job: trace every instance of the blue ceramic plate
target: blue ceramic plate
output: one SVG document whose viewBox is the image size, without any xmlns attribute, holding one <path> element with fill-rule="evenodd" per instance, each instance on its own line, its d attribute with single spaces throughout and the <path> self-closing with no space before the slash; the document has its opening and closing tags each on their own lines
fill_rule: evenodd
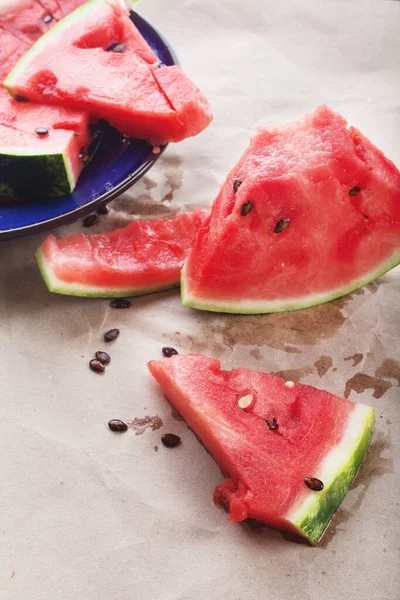
<svg viewBox="0 0 400 600">
<path fill-rule="evenodd" d="M 30 201 L 0 206 L 0 240 L 31 234 L 73 221 L 95 210 L 118 196 L 144 175 L 154 164 L 166 147 L 162 146 L 159 154 L 153 154 L 151 146 L 142 140 L 126 139 L 114 129 L 105 125 L 100 128 L 101 134 L 100 142 L 92 160 L 82 173 L 77 186 L 71 195 L 52 199 Z M 141 16 L 132 11 L 131 19 L 163 64 L 170 66 L 178 63 L 177 57 L 162 34 Z"/>
</svg>

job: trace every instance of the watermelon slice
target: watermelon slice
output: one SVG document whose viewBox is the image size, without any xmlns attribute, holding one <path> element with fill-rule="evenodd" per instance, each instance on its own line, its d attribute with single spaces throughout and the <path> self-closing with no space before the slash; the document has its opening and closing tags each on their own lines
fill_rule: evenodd
<svg viewBox="0 0 400 600">
<path fill-rule="evenodd" d="M 0 26 L 1 26 L 13 33 L 23 35 L 33 43 L 38 39 L 51 27 L 56 23 L 55 16 L 46 7 L 46 0 L 39 1 L 37 0 L 0 0 Z M 47 6 L 52 5 L 51 0 L 47 0 Z M 61 10 L 57 13 L 61 18 Z"/>
<path fill-rule="evenodd" d="M 371 281 L 400 263 L 400 172 L 366 137 L 353 127 L 347 128 L 345 120 L 326 106 L 321 106 L 313 113 L 296 122 L 257 133 L 240 161 L 229 174 L 214 203 L 211 214 L 200 230 L 182 274 L 182 304 L 205 310 L 238 313 L 260 313 L 298 309 L 328 301 L 348 293 Z"/>
<path fill-rule="evenodd" d="M 241 521 L 249 517 L 273 527 L 303 536 L 313 544 L 317 543 L 350 486 L 367 451 L 374 425 L 374 410 L 370 407 L 339 398 L 329 393 L 306 385 L 289 382 L 268 374 L 245 369 L 221 370 L 219 361 L 198 355 L 178 355 L 171 358 L 150 362 L 148 367 L 172 406 L 180 413 L 218 463 L 227 478 L 215 491 L 213 500 L 230 510 L 229 521 Z"/>
<path fill-rule="evenodd" d="M 33 101 L 87 111 L 92 117 L 105 119 L 127 136 L 145 139 L 155 144 L 181 140 L 197 134 L 208 125 L 212 117 L 207 101 L 187 78 L 178 66 L 155 66 L 157 58 L 130 20 L 128 8 L 122 0 L 91 0 L 63 19 L 37 43 L 19 62 L 3 83 L 12 96 L 18 95 L 26 97 Z"/>
<path fill-rule="evenodd" d="M 98 297 L 118 297 L 142 295 L 179 286 L 180 271 L 193 243 L 197 230 L 206 217 L 207 211 L 199 210 L 194 212 L 180 215 L 175 218 L 149 221 L 135 221 L 125 227 L 106 234 L 86 236 L 81 233 L 57 241 L 53 234 L 47 238 L 36 254 L 36 259 L 43 278 L 49 290 L 61 294 Z"/>
</svg>

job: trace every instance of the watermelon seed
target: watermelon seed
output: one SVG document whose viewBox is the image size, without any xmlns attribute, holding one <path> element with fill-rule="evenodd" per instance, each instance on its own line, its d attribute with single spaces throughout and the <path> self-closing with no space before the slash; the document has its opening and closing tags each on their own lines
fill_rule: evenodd
<svg viewBox="0 0 400 600">
<path fill-rule="evenodd" d="M 17 94 L 17 95 L 14 96 L 14 100 L 18 102 L 28 102 L 29 100 L 27 98 Z"/>
<path fill-rule="evenodd" d="M 35 128 L 35 133 L 41 136 L 43 136 L 48 135 L 49 131 L 47 128 L 41 127 L 37 127 L 39 128 Z"/>
<path fill-rule="evenodd" d="M 181 442 L 181 438 L 177 435 L 169 433 L 165 434 L 160 438 L 163 444 L 163 445 L 169 448 L 173 448 L 178 446 Z"/>
<path fill-rule="evenodd" d="M 284 385 L 285 385 L 285 387 L 291 388 L 295 386 L 293 385 L 295 385 L 293 381 L 286 381 Z"/>
<path fill-rule="evenodd" d="M 270 430 L 272 430 L 272 431 L 278 428 L 278 424 L 275 417 L 274 417 L 271 422 L 269 421 L 267 421 L 267 424 Z"/>
<path fill-rule="evenodd" d="M 241 215 L 244 216 L 248 215 L 252 210 L 253 208 L 253 202 L 249 201 L 245 203 L 244 203 L 241 208 Z"/>
<path fill-rule="evenodd" d="M 289 218 L 285 218 L 283 219 L 282 219 L 276 224 L 274 229 L 274 233 L 280 233 L 284 231 L 289 227 L 290 223 L 290 219 Z"/>
<path fill-rule="evenodd" d="M 47 24 L 51 23 L 53 19 L 53 16 L 50 14 L 46 14 L 43 18 L 44 23 Z"/>
<path fill-rule="evenodd" d="M 95 355 L 98 360 L 104 365 L 106 365 L 110 363 L 111 359 L 110 355 L 107 353 L 103 351 L 97 351 Z"/>
<path fill-rule="evenodd" d="M 306 477 L 304 480 L 305 485 L 310 489 L 314 491 L 322 491 L 324 487 L 324 485 L 322 481 L 316 478 L 312 477 Z"/>
<path fill-rule="evenodd" d="M 74 137 L 78 137 L 79 135 L 79 133 L 75 132 L 74 133 Z"/>
<path fill-rule="evenodd" d="M 120 330 L 116 328 L 108 331 L 104 334 L 104 339 L 106 343 L 111 342 L 115 340 L 119 336 L 120 332 Z"/>
<path fill-rule="evenodd" d="M 349 194 L 351 196 L 356 196 L 361 190 L 362 189 L 358 186 L 355 186 L 350 189 Z"/>
<path fill-rule="evenodd" d="M 105 366 L 100 361 L 96 359 L 92 359 L 89 364 L 91 370 L 97 373 L 101 373 L 105 371 Z"/>
<path fill-rule="evenodd" d="M 96 224 L 97 220 L 98 220 L 96 215 L 95 214 L 91 214 L 93 215 L 90 215 L 84 219 L 83 224 L 84 227 L 90 227 Z"/>
<path fill-rule="evenodd" d="M 174 355 L 178 355 L 178 354 L 177 350 L 171 347 L 163 347 L 162 350 L 163 355 L 168 358 L 172 357 Z"/>
<path fill-rule="evenodd" d="M 123 298 L 117 298 L 110 303 L 111 308 L 122 309 L 126 309 L 131 307 L 132 305 L 131 301 L 127 299 Z"/>
<path fill-rule="evenodd" d="M 250 407 L 253 402 L 254 398 L 252 394 L 248 394 L 238 399 L 238 405 L 241 409 L 245 409 Z"/>
<path fill-rule="evenodd" d="M 101 207 L 97 210 L 97 213 L 100 215 L 105 215 L 109 214 L 110 210 L 108 206 L 106 205 L 105 205 Z"/>
<path fill-rule="evenodd" d="M 109 421 L 108 425 L 111 431 L 120 433 L 128 430 L 128 425 L 124 422 L 118 419 L 113 419 Z"/>
<path fill-rule="evenodd" d="M 113 52 L 120 53 L 124 52 L 126 48 L 126 44 L 125 43 L 121 43 L 115 42 L 117 43 L 113 43 L 106 48 L 107 53 L 108 52 L 111 51 Z"/>
<path fill-rule="evenodd" d="M 240 179 L 236 178 L 233 183 L 233 189 L 234 193 L 236 193 L 241 185 L 242 183 L 242 181 Z"/>
<path fill-rule="evenodd" d="M 370 218 L 366 215 L 363 215 L 364 218 L 368 220 Z"/>
</svg>

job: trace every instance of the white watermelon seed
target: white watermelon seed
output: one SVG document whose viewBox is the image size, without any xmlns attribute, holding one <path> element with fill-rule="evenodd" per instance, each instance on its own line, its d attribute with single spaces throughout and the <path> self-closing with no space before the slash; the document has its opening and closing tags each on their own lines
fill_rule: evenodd
<svg viewBox="0 0 400 600">
<path fill-rule="evenodd" d="M 295 385 L 293 381 L 286 381 L 284 385 L 289 388 L 291 388 Z"/>
<path fill-rule="evenodd" d="M 253 402 L 254 398 L 252 394 L 248 394 L 238 399 L 238 406 L 243 409 L 250 407 L 250 406 Z"/>
</svg>

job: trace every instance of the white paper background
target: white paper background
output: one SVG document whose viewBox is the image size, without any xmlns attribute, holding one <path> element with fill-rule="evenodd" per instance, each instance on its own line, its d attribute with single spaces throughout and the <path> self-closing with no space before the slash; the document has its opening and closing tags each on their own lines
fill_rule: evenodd
<svg viewBox="0 0 400 600">
<path fill-rule="evenodd" d="M 47 292 L 34 265 L 33 254 L 45 235 L 0 244 L 0 599 L 8 600 L 243 600 L 272 598 L 308 600 L 364 598 L 382 600 L 399 599 L 399 496 L 396 478 L 398 459 L 400 366 L 399 361 L 399 310 L 400 274 L 397 270 L 345 300 L 297 313 L 256 317 L 235 317 L 202 313 L 181 307 L 177 291 L 135 300 L 130 311 L 111 311 L 107 301 L 54 296 Z M 194 0 L 177 2 L 147 1 L 139 9 L 163 31 L 177 50 L 186 71 L 209 98 L 216 118 L 206 133 L 170 148 L 152 171 L 114 206 L 93 233 L 126 223 L 133 216 L 167 216 L 194 206 L 208 206 L 256 127 L 295 119 L 325 101 L 375 141 L 391 158 L 400 163 L 400 105 L 399 101 L 400 1 L 355 2 Z M 354 489 L 349 493 L 320 548 L 297 544 L 266 528 L 260 533 L 246 525 L 227 524 L 224 512 L 212 504 L 212 492 L 222 478 L 218 468 L 186 426 L 172 417 L 170 408 L 148 374 L 144 363 L 160 356 L 160 348 L 167 343 L 182 352 L 199 351 L 221 358 L 225 367 L 244 366 L 269 371 L 297 370 L 289 375 L 343 396 L 346 382 L 356 374 L 356 382 L 376 386 L 349 397 L 375 405 L 378 423 L 374 444 Z M 106 428 L 110 417 L 128 420 L 148 414 L 161 416 L 165 423 L 161 431 L 115 435 Z M 122 335 L 111 347 L 112 363 L 103 377 L 90 373 L 88 363 L 96 350 L 103 348 L 102 333 L 117 325 Z M 173 451 L 161 447 L 160 434 L 172 431 L 182 436 L 183 444 Z M 315 363 L 324 356 L 332 359 L 332 367 L 320 378 Z M 62 236 L 82 228 L 79 222 L 56 232 Z M 344 359 L 356 353 L 364 354 L 357 367 Z"/>
</svg>

